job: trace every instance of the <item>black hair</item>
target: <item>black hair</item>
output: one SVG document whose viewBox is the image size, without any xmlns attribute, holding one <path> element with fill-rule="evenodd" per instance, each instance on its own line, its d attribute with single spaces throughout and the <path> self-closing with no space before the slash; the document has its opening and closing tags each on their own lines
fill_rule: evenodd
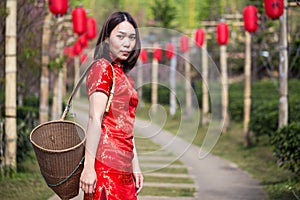
<svg viewBox="0 0 300 200">
<path fill-rule="evenodd" d="M 111 62 L 113 62 L 109 54 L 110 52 L 108 44 L 105 41 L 110 35 L 113 29 L 119 24 L 124 21 L 128 21 L 135 29 L 136 33 L 136 43 L 127 60 L 121 61 L 121 63 L 123 66 L 123 71 L 126 73 L 130 71 L 135 65 L 138 59 L 140 52 L 141 47 L 141 43 L 137 24 L 136 23 L 132 16 L 127 12 L 118 11 L 111 14 L 107 19 L 103 25 L 97 41 L 95 50 L 94 55 L 94 59 L 97 59 L 104 58 L 110 61 Z"/>
</svg>

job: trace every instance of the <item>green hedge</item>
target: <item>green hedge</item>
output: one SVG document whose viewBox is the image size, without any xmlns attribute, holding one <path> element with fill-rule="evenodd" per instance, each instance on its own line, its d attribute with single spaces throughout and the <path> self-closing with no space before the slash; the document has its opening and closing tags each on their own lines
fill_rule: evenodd
<svg viewBox="0 0 300 200">
<path fill-rule="evenodd" d="M 288 125 L 281 128 L 271 135 L 271 143 L 273 146 L 273 151 L 278 161 L 279 166 L 283 167 L 299 175 L 300 175 L 300 133 L 300 123 L 298 122 L 293 122 Z"/>
</svg>

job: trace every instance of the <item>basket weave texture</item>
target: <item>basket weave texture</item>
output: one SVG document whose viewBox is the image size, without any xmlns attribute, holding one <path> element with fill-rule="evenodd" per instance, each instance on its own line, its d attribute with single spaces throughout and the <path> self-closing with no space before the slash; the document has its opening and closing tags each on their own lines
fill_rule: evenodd
<svg viewBox="0 0 300 200">
<path fill-rule="evenodd" d="M 74 122 L 63 120 L 57 120 L 44 123 L 36 127 L 30 134 L 30 140 L 32 144 L 39 164 L 40 170 L 47 184 L 61 199 L 69 199 L 78 195 L 79 191 L 79 181 L 81 173 L 83 169 L 82 160 L 84 155 L 85 141 L 86 140 L 85 131 L 80 125 Z"/>
</svg>

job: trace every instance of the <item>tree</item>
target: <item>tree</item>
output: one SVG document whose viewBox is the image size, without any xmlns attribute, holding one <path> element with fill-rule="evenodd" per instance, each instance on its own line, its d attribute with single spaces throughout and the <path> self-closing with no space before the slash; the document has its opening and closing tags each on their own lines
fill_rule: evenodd
<svg viewBox="0 0 300 200">
<path fill-rule="evenodd" d="M 172 23 L 176 16 L 176 9 L 175 7 L 171 5 L 170 0 L 154 0 L 154 4 L 151 6 L 151 10 L 154 17 L 154 19 L 157 23 L 157 26 L 160 26 L 164 28 L 173 28 L 173 27 Z"/>
</svg>

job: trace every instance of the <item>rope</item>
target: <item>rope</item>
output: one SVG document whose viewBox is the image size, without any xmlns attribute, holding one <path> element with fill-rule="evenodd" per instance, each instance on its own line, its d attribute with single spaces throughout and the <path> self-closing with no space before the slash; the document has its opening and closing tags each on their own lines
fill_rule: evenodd
<svg viewBox="0 0 300 200">
<path fill-rule="evenodd" d="M 83 157 L 75 168 L 66 178 L 59 182 L 55 184 L 51 184 L 49 183 L 46 184 L 50 187 L 55 187 L 60 185 L 64 183 L 68 180 L 69 180 L 72 175 L 77 171 L 81 164 L 83 164 L 84 158 L 85 157 Z"/>
</svg>

